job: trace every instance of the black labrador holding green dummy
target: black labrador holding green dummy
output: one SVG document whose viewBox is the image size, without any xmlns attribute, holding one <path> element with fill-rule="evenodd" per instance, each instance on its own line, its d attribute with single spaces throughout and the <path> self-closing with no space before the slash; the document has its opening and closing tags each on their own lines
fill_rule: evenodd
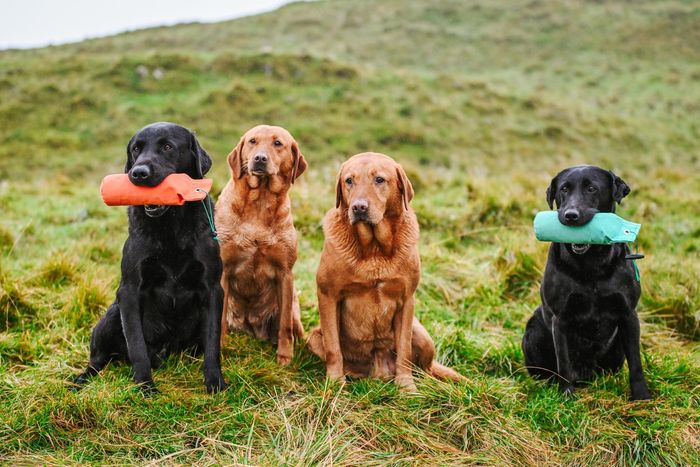
<svg viewBox="0 0 700 467">
<path fill-rule="evenodd" d="M 526 365 L 530 374 L 540 378 L 557 377 L 561 392 L 572 394 L 577 382 L 591 379 L 596 373 L 620 371 L 626 358 L 628 362 L 632 401 L 651 398 L 642 370 L 640 351 L 640 323 L 635 309 L 640 296 L 640 284 L 636 277 L 632 262 L 625 257 L 630 253 L 626 244 L 599 245 L 551 243 L 540 292 L 542 302 L 528 322 L 522 344 Z M 597 212 L 615 212 L 615 207 L 631 190 L 622 179 L 611 172 L 594 166 L 577 166 L 562 171 L 553 179 L 547 191 L 547 200 L 551 209 L 556 202 L 559 221 L 567 226 L 581 226 L 591 221 Z"/>
</svg>

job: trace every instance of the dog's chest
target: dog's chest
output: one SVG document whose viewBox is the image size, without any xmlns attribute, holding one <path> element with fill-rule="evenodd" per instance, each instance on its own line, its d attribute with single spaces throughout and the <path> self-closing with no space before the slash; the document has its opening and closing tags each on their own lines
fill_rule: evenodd
<svg viewBox="0 0 700 467">
<path fill-rule="evenodd" d="M 175 288 L 182 287 L 189 289 L 200 287 L 203 282 L 204 267 L 201 262 L 194 260 L 187 260 L 193 256 L 193 252 L 187 251 L 179 251 L 164 255 L 152 256 L 143 261 L 141 265 L 142 273 L 142 288 L 147 288 L 155 286 L 170 286 Z"/>
<path fill-rule="evenodd" d="M 354 284 L 346 296 L 340 318 L 345 334 L 353 340 L 368 342 L 374 342 L 375 348 L 393 348 L 394 330 L 394 318 L 399 306 L 402 295 L 400 291 L 401 285 L 391 281 L 375 280 L 368 284 Z"/>
<path fill-rule="evenodd" d="M 231 260 L 225 263 L 233 267 L 233 273 L 239 280 L 244 279 L 248 280 L 273 279 L 276 275 L 278 269 L 287 266 L 289 259 L 293 252 L 294 246 L 288 236 L 270 229 L 263 230 L 249 229 L 243 229 L 236 237 L 232 250 L 233 254 Z"/>
</svg>

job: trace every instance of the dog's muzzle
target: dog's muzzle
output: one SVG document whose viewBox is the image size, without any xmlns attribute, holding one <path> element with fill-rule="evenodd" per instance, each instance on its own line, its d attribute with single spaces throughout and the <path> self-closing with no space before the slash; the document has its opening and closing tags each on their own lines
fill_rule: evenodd
<svg viewBox="0 0 700 467">
<path fill-rule="evenodd" d="M 589 249 L 591 245 L 589 244 L 571 244 L 572 251 L 576 254 L 581 255 L 587 252 Z"/>
<path fill-rule="evenodd" d="M 360 222 L 364 222 L 369 223 L 371 224 L 368 213 L 366 212 L 356 213 L 358 212 L 353 212 L 350 216 L 351 218 L 351 222 L 353 225 Z"/>
<path fill-rule="evenodd" d="M 154 218 L 162 216 L 170 207 L 169 205 L 144 205 L 144 210 L 147 216 Z"/>
</svg>

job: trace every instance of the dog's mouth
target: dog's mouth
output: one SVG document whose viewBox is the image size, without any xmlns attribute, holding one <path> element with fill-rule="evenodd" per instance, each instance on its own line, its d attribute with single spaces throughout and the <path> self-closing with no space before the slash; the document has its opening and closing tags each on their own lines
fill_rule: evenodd
<svg viewBox="0 0 700 467">
<path fill-rule="evenodd" d="M 358 223 L 365 223 L 369 225 L 374 225 L 369 216 L 367 213 L 353 213 L 350 217 L 351 224 L 354 225 Z"/>
<path fill-rule="evenodd" d="M 592 245 L 588 244 L 571 244 L 572 251 L 576 254 L 580 255 L 586 253 L 590 247 Z"/>
<path fill-rule="evenodd" d="M 144 205 L 144 210 L 147 216 L 154 218 L 162 216 L 169 208 L 169 205 Z"/>
</svg>

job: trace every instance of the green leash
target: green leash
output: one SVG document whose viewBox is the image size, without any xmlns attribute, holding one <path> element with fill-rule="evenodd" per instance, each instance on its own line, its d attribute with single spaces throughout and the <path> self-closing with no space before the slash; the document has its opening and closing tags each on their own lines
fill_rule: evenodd
<svg viewBox="0 0 700 467">
<path fill-rule="evenodd" d="M 212 238 L 219 243 L 219 239 L 215 224 L 214 217 L 214 212 L 209 194 L 203 189 L 198 188 L 195 190 L 199 192 L 203 192 L 206 194 L 205 198 L 201 200 L 202 204 L 204 210 L 212 233 Z"/>
</svg>

